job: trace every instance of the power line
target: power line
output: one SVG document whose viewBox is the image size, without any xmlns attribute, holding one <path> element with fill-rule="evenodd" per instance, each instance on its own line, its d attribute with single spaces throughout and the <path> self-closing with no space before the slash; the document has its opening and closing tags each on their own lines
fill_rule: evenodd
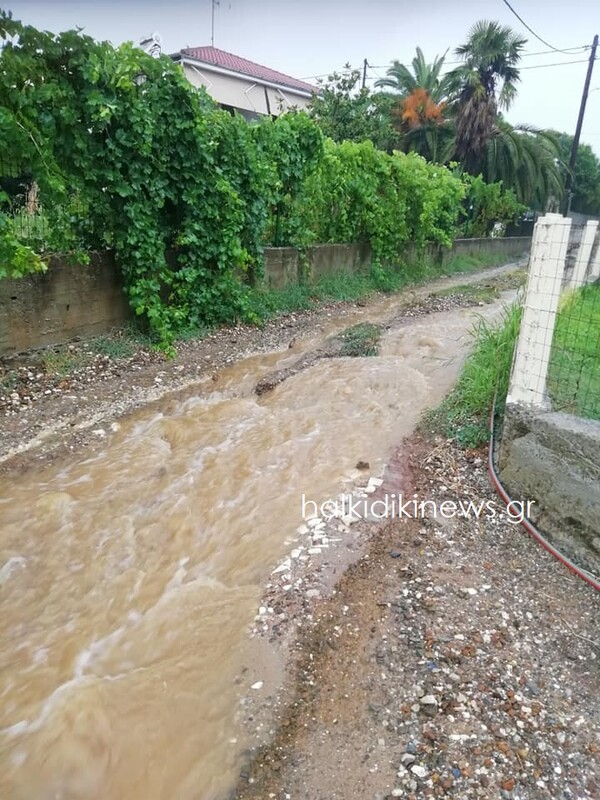
<svg viewBox="0 0 600 800">
<path fill-rule="evenodd" d="M 581 45 L 574 47 L 570 48 L 566 48 L 562 51 L 566 54 L 576 54 L 570 51 L 584 51 L 590 49 L 590 45 Z M 539 51 L 527 53 L 522 53 L 520 57 L 522 58 L 543 55 L 555 52 L 555 50 L 546 50 L 544 51 Z"/>
<path fill-rule="evenodd" d="M 588 59 L 581 59 L 577 60 L 558 62 L 547 64 L 531 65 L 519 68 L 519 70 L 532 69 L 537 69 L 541 68 L 561 66 L 573 64 L 586 63 L 588 62 Z M 597 58 L 593 60 L 598 60 Z"/>
<path fill-rule="evenodd" d="M 340 74 L 347 74 L 353 71 L 359 71 L 360 68 L 356 67 L 345 67 L 332 70 L 328 72 L 317 75 L 307 76 L 300 79 L 303 80 L 307 80 L 323 78 L 329 77 L 335 73 Z"/>
<path fill-rule="evenodd" d="M 554 62 L 545 64 L 527 65 L 519 67 L 519 71 L 529 69 L 536 69 L 574 64 L 583 63 L 587 63 L 588 59 L 579 59 L 570 61 Z M 343 68 L 337 69 L 322 74 L 303 77 L 302 80 L 308 80 L 328 77 L 335 72 L 339 74 L 347 74 L 351 72 L 360 70 L 360 67 Z M 369 63 L 367 68 L 380 77 L 375 71 L 379 69 L 387 69 L 391 66 L 390 64 L 378 65 L 373 65 Z M 523 54 L 525 56 L 533 56 L 547 54 L 555 51 L 554 49 L 549 51 L 540 51 L 535 53 Z M 450 66 L 463 64 L 463 61 L 452 61 L 444 63 Z M 590 45 L 570 49 L 590 50 Z M 374 80 L 374 78 L 367 76 L 367 80 Z M 568 53 L 568 51 L 559 51 L 574 55 L 576 53 Z"/>
<path fill-rule="evenodd" d="M 521 54 L 520 58 L 526 58 L 538 56 L 556 52 L 553 48 L 552 50 L 548 50 L 525 53 Z M 590 49 L 590 45 L 581 45 L 570 48 L 566 48 L 563 52 L 570 55 L 576 55 L 577 53 L 570 51 L 584 51 Z M 446 61 L 444 61 L 444 66 L 451 66 L 464 64 L 464 60 Z M 369 65 L 376 69 L 381 69 L 391 67 L 391 62 L 384 65 Z"/>
<path fill-rule="evenodd" d="M 546 46 L 550 48 L 551 51 L 564 53 L 568 52 L 566 50 L 562 50 L 554 47 L 536 33 L 523 19 L 516 11 L 510 3 L 506 0 L 501 0 L 505 4 L 515 16 L 532 35 Z"/>
<path fill-rule="evenodd" d="M 329 70 L 329 72 L 324 72 L 319 75 L 308 75 L 300 80 L 307 81 L 319 78 L 326 78 L 334 72 L 345 74 L 355 69 L 360 69 L 360 67 L 343 67 L 337 69 Z M 590 44 L 581 44 L 574 47 L 567 47 L 559 52 L 569 55 L 577 55 L 576 50 L 590 50 Z M 538 50 L 533 53 L 521 53 L 521 58 L 531 58 L 535 56 L 544 56 L 550 53 L 554 53 L 557 51 L 553 49 L 551 50 Z M 391 61 L 386 64 L 369 64 L 369 69 L 373 70 L 382 69 L 388 69 L 392 65 Z M 444 66 L 452 67 L 460 64 L 464 64 L 464 61 L 444 61 Z M 519 67 L 519 69 L 536 69 L 540 66 L 544 66 L 544 64 L 537 64 L 533 67 Z M 565 64 L 572 63 L 565 60 Z"/>
</svg>

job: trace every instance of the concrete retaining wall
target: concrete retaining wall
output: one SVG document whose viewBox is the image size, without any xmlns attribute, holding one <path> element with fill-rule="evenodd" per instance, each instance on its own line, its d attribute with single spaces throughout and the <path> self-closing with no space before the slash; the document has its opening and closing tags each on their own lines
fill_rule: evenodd
<svg viewBox="0 0 600 800">
<path fill-rule="evenodd" d="M 52 257 L 47 271 L 16 280 L 0 279 L 0 353 L 5 355 L 72 340 L 78 336 L 87 337 L 105 333 L 112 328 L 122 325 L 132 317 L 111 252 L 90 253 L 90 265 L 70 265 L 59 257 Z"/>
<path fill-rule="evenodd" d="M 124 324 L 131 316 L 123 291 L 121 279 L 111 252 L 91 254 L 90 266 L 69 265 L 59 257 L 52 258 L 47 272 L 16 280 L 0 280 L 0 355 L 8 355 L 39 347 L 65 342 L 77 338 L 97 335 Z M 328 244 L 309 247 L 304 255 L 294 248 L 266 248 L 265 253 L 265 283 L 272 288 L 279 289 L 341 273 L 354 274 L 368 269 L 371 263 L 371 250 L 367 244 Z M 455 255 L 499 254 L 508 260 L 528 252 L 531 242 L 530 237 L 511 237 L 503 239 L 457 240 L 451 250 L 434 247 L 427 248 L 425 256 L 436 260 L 442 269 L 445 262 Z M 416 256 L 415 249 L 408 246 L 400 258 L 408 260 Z"/>
<path fill-rule="evenodd" d="M 303 256 L 298 249 L 291 247 L 265 248 L 264 282 L 271 288 L 283 289 L 289 286 L 312 282 L 337 274 L 356 274 L 369 268 L 371 263 L 371 247 L 367 244 L 327 244 L 308 247 Z"/>
<path fill-rule="evenodd" d="M 481 255 L 486 254 L 502 256 L 506 256 L 507 260 L 513 257 L 520 256 L 529 251 L 532 239 L 531 236 L 521 236 L 517 237 L 508 237 L 493 239 L 488 238 L 468 239 L 456 239 L 453 244 L 451 250 L 443 249 L 443 262 L 457 255 Z"/>
<path fill-rule="evenodd" d="M 557 412 L 536 410 L 531 407 L 515 403 L 508 403 L 506 411 L 499 457 L 500 477 L 514 499 L 536 500 L 535 522 L 554 545 L 578 565 L 596 574 L 600 572 L 600 436 L 600 423 Z"/>
<path fill-rule="evenodd" d="M 304 259 L 297 249 L 291 247 L 265 248 L 265 282 L 270 288 L 281 289 L 308 280 L 316 281 L 324 277 L 341 273 L 354 274 L 369 269 L 372 258 L 371 249 L 368 244 L 325 244 L 307 248 Z M 499 257 L 504 257 L 508 260 L 522 256 L 529 251 L 532 237 L 526 236 L 495 239 L 486 238 L 470 239 L 456 239 L 450 249 L 435 245 L 429 245 L 421 253 L 409 242 L 400 256 L 400 260 L 410 261 L 423 255 L 427 259 L 438 263 L 441 269 L 453 258 L 460 255 L 467 256 L 493 255 Z"/>
</svg>

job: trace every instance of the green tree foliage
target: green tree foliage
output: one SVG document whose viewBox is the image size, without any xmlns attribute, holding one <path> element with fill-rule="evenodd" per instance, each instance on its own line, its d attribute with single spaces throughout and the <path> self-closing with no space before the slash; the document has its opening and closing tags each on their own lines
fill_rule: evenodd
<svg viewBox="0 0 600 800">
<path fill-rule="evenodd" d="M 592 215 L 600 215 L 600 160 L 589 145 L 580 142 L 578 149 L 573 181 L 573 195 L 571 205 L 572 210 L 580 213 Z M 561 159 L 564 165 L 565 178 L 570 160 L 573 137 L 566 133 L 553 132 L 559 147 Z"/>
<path fill-rule="evenodd" d="M 41 197 L 35 213 L 47 223 L 52 250 L 113 247 L 132 306 L 167 347 L 179 331 L 202 324 L 254 318 L 241 274 L 253 278 L 260 272 L 265 244 L 305 245 L 318 240 L 368 241 L 380 261 L 394 261 L 406 241 L 451 243 L 463 193 L 462 182 L 446 169 L 430 165 L 416 155 L 386 154 L 370 142 L 334 144 L 305 113 L 291 113 L 253 125 L 217 109 L 205 93 L 192 87 L 169 58 L 155 59 L 128 44 L 116 48 L 73 31 L 56 35 L 24 26 L 3 14 L 0 18 L 0 35 L 6 42 L 0 57 L 0 124 L 5 158 L 16 166 L 1 173 L 14 180 L 25 176 Z M 19 276 L 45 267 L 37 251 L 23 243 L 17 234 L 10 193 L 0 194 L 0 275 Z"/>
<path fill-rule="evenodd" d="M 386 77 L 375 82 L 377 87 L 391 90 L 395 99 L 391 113 L 393 126 L 400 134 L 399 148 L 406 152 L 415 152 L 436 163 L 446 163 L 455 151 L 455 139 L 453 127 L 446 114 L 451 83 L 448 77 L 441 74 L 444 63 L 444 56 L 436 56 L 432 64 L 428 64 L 421 49 L 417 47 L 416 55 L 410 68 L 396 60 L 387 70 Z"/>
<path fill-rule="evenodd" d="M 432 64 L 427 62 L 419 47 L 410 67 L 394 60 L 385 77 L 375 84 L 393 91 L 398 100 L 392 111 L 393 123 L 400 136 L 398 147 L 406 152 L 414 151 L 431 161 L 444 164 L 457 160 L 466 174 L 481 175 L 491 185 L 501 181 L 505 189 L 513 192 L 518 201 L 537 208 L 546 208 L 548 203 L 561 197 L 564 190 L 564 173 L 561 166 L 561 155 L 556 138 L 552 133 L 525 126 L 511 126 L 503 119 L 499 109 L 508 107 L 514 97 L 519 78 L 517 67 L 524 41 L 510 29 L 495 22 L 480 21 L 472 28 L 467 42 L 455 51 L 465 62 L 450 72 L 443 74 L 444 56 L 436 56 Z"/>
<path fill-rule="evenodd" d="M 206 95 L 193 89 L 169 58 L 154 59 L 127 44 L 116 48 L 72 31 L 55 36 L 18 23 L 5 15 L 0 25 L 0 35 L 9 41 L 3 49 L 0 82 L 0 122 L 11 135 L 8 153 L 27 168 L 41 189 L 45 212 L 53 216 L 69 196 L 76 196 L 80 214 L 72 220 L 73 239 L 90 247 L 112 247 L 124 275 L 132 306 L 167 343 L 179 328 L 204 322 L 225 321 L 245 315 L 244 294 L 237 273 L 259 266 L 272 205 L 277 205 L 284 225 L 294 194 L 312 162 L 319 159 L 323 136 L 305 116 L 294 114 L 272 123 L 269 119 L 257 131 L 216 108 Z M 10 275 L 41 267 L 41 260 L 5 235 L 2 245 Z M 3 230 L 10 229 L 4 207 Z M 175 263 L 166 256 L 173 252 Z"/>
<path fill-rule="evenodd" d="M 545 210 L 549 201 L 556 201 L 562 196 L 564 189 L 560 148 L 556 136 L 551 132 L 537 129 L 523 125 L 514 127 L 499 118 L 495 129 L 486 146 L 485 160 L 481 166 L 481 173 L 485 180 L 491 183 L 501 181 L 514 192 L 519 201 L 531 207 Z"/>
<path fill-rule="evenodd" d="M 396 101 L 394 97 L 381 93 L 373 93 L 367 88 L 361 88 L 361 70 L 352 70 L 347 63 L 343 73 L 333 73 L 326 81 L 321 83 L 319 92 L 313 96 L 309 111 L 310 116 L 319 125 L 325 136 L 339 143 L 345 141 L 360 142 L 369 140 L 379 149 L 391 151 L 398 141 L 391 120 L 391 110 Z"/>
<path fill-rule="evenodd" d="M 390 156 L 376 149 L 371 142 L 334 144 L 330 139 L 325 146 L 325 155 L 319 169 L 315 171 L 305 185 L 303 201 L 305 227 L 310 231 L 315 242 L 368 242 L 372 245 L 374 258 L 381 263 L 395 262 L 405 243 L 411 240 L 420 246 L 431 240 L 449 246 L 456 232 L 457 219 L 464 190 L 461 181 L 446 168 L 430 164 L 417 155 L 397 152 Z"/>
<path fill-rule="evenodd" d="M 486 237 L 493 233 L 497 225 L 505 227 L 509 223 L 516 223 L 526 207 L 518 201 L 513 191 L 505 191 L 501 182 L 491 184 L 485 182 L 481 176 L 474 177 L 465 173 L 463 180 L 465 187 L 465 195 L 461 223 L 461 235 L 467 238 L 475 237 Z"/>
<path fill-rule="evenodd" d="M 298 198 L 305 180 L 320 162 L 323 152 L 323 137 L 318 127 L 305 114 L 288 113 L 274 121 L 265 120 L 253 131 L 261 152 L 263 165 L 271 174 L 271 178 L 268 197 L 271 211 L 270 223 L 265 234 L 268 241 L 276 246 L 296 244 L 302 244 L 305 234 L 299 215 Z"/>
</svg>

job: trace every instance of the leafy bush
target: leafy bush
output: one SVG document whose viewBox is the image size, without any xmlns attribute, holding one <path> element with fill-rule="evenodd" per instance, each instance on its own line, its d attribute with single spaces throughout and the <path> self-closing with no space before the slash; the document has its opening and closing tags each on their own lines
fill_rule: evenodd
<svg viewBox="0 0 600 800">
<path fill-rule="evenodd" d="M 344 142 L 338 145 L 328 139 L 321 164 L 305 182 L 302 197 L 305 226 L 311 233 L 312 242 L 370 242 L 375 262 L 396 263 L 404 245 L 411 240 L 421 246 L 428 242 L 438 242 L 449 246 L 454 238 L 463 190 L 461 182 L 446 168 L 430 164 L 416 154 L 395 153 L 391 156 L 377 149 L 368 141 L 360 143 Z"/>
<path fill-rule="evenodd" d="M 8 158 L 25 167 L 43 202 L 43 239 L 23 238 L 9 195 L 0 192 L 0 276 L 18 276 L 44 268 L 44 252 L 113 248 L 132 307 L 167 348 L 181 331 L 236 320 L 259 321 L 260 315 L 247 287 L 261 275 L 264 247 L 268 244 L 305 246 L 315 242 L 370 242 L 375 260 L 372 277 L 377 288 L 389 290 L 395 283 L 381 267 L 396 264 L 406 242 L 451 244 L 464 192 L 462 181 L 445 168 L 432 165 L 415 154 L 383 153 L 369 142 L 333 144 L 305 113 L 291 113 L 253 125 L 217 109 L 206 93 L 191 86 L 177 66 L 167 57 L 156 59 L 126 43 L 115 48 L 72 30 L 56 35 L 25 26 L 0 11 L 0 37 L 6 41 L 0 56 L 0 130 Z"/>
<path fill-rule="evenodd" d="M 499 225 L 503 230 L 509 222 L 516 223 L 527 207 L 519 203 L 513 191 L 504 189 L 502 182 L 487 184 L 481 176 L 474 177 L 464 173 L 463 180 L 466 190 L 462 210 L 461 235 L 467 238 L 476 237 L 486 237 L 493 233 L 495 225 Z"/>
</svg>

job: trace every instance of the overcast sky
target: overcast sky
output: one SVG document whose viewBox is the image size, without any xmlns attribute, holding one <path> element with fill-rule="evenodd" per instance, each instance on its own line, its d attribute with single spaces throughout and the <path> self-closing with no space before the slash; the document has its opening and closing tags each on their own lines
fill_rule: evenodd
<svg viewBox="0 0 600 800">
<path fill-rule="evenodd" d="M 507 116 L 510 121 L 574 132 L 589 54 L 581 47 L 590 45 L 595 33 L 600 33 L 600 2 L 596 0 L 511 0 L 511 4 L 528 25 L 553 48 L 574 50 L 568 53 L 556 53 L 529 33 L 501 0 L 420 0 L 249 0 L 221 0 L 215 11 L 215 46 L 300 78 L 324 75 L 348 63 L 361 68 L 364 57 L 370 62 L 369 82 L 385 74 L 386 67 L 394 58 L 409 64 L 419 44 L 428 60 L 448 50 L 447 61 L 453 61 L 452 49 L 465 41 L 471 24 L 482 18 L 497 20 L 529 38 L 521 68 L 519 96 Z M 89 36 L 118 43 L 129 39 L 137 43 L 142 36 L 156 31 L 161 35 L 165 52 L 174 52 L 184 47 L 211 44 L 211 0 L 81 0 L 4 0 L 14 17 L 37 27 L 55 31 L 81 26 Z M 596 63 L 590 92 L 582 137 L 600 157 L 600 63 Z"/>
</svg>

